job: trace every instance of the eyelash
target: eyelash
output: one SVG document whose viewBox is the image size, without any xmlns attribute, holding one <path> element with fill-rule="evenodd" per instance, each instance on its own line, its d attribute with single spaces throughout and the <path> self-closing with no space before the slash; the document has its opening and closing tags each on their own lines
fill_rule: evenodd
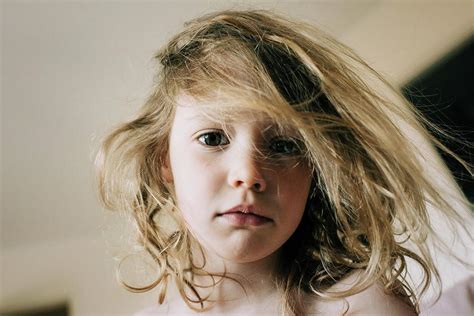
<svg viewBox="0 0 474 316">
<path fill-rule="evenodd" d="M 292 156 L 301 155 L 301 150 L 299 145 L 297 141 L 291 138 L 274 138 L 271 145 L 269 149 L 272 151 L 272 154 L 284 156 Z M 221 148 L 226 145 L 230 143 L 227 137 L 224 133 L 217 131 L 213 131 L 211 132 L 207 132 L 199 135 L 197 139 L 199 143 L 206 147 L 210 148 L 215 147 Z M 208 139 L 210 135 L 218 138 L 220 144 L 213 145 L 209 145 L 206 141 L 206 136 Z M 279 145 L 281 150 L 282 144 L 285 149 L 288 144 L 292 145 L 294 147 L 288 152 L 281 152 L 275 147 Z M 283 143 L 276 144 L 278 142 L 285 142 Z M 221 143 L 224 139 L 225 143 Z"/>
</svg>

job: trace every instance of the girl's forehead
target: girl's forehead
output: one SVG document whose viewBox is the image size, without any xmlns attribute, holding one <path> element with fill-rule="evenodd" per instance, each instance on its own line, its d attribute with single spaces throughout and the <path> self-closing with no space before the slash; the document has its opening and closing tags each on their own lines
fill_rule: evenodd
<svg viewBox="0 0 474 316">
<path fill-rule="evenodd" d="M 197 121 L 218 123 L 222 125 L 240 123 L 257 123 L 265 125 L 281 125 L 267 113 L 255 106 L 251 107 L 243 102 L 239 105 L 239 102 L 234 102 L 230 104 L 223 99 L 218 98 L 214 99 L 208 98 L 204 100 L 199 100 L 189 95 L 181 94 L 176 97 L 176 116 L 180 119 L 188 121 Z"/>
</svg>

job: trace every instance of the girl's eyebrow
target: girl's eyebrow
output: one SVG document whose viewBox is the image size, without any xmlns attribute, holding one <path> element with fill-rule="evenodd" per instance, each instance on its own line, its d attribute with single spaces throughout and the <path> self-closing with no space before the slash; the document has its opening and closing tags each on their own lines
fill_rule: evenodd
<svg viewBox="0 0 474 316">
<path fill-rule="evenodd" d="M 298 134 L 298 130 L 293 127 L 289 126 L 286 126 L 280 127 L 274 123 L 268 123 L 266 127 L 262 130 L 262 134 L 266 134 L 268 131 L 268 134 L 273 133 L 287 135 L 292 135 L 296 136 Z"/>
<path fill-rule="evenodd" d="M 208 124 L 212 123 L 213 124 L 217 124 L 221 125 L 224 123 L 218 122 L 215 120 L 210 119 L 209 117 L 199 113 L 196 114 L 190 115 L 185 118 L 186 119 L 184 120 L 190 124 Z"/>
<path fill-rule="evenodd" d="M 207 123 L 211 123 L 220 124 L 222 125 L 227 124 L 227 121 L 225 120 L 218 121 L 218 120 L 212 117 L 212 116 L 202 112 L 197 112 L 197 113 L 190 115 L 187 118 L 186 116 L 186 120 L 191 121 L 197 121 Z"/>
<path fill-rule="evenodd" d="M 272 126 L 270 125 L 268 126 L 261 131 L 264 133 L 268 131 L 268 130 L 272 128 Z"/>
<path fill-rule="evenodd" d="M 208 118 L 204 115 L 202 113 L 198 112 L 198 113 L 187 116 L 187 120 L 203 120 L 207 119 L 208 121 Z"/>
<path fill-rule="evenodd" d="M 214 126 L 220 126 L 230 128 L 235 124 L 238 124 L 238 120 L 234 119 L 226 119 L 218 120 L 209 115 L 204 112 L 198 112 L 190 115 L 185 119 L 192 124 L 189 125 L 200 124 L 211 124 Z M 280 126 L 271 119 L 264 119 L 259 121 L 259 124 L 262 124 L 261 134 L 264 135 L 276 134 L 289 135 L 295 136 L 298 134 L 298 130 L 293 127 L 289 126 Z"/>
</svg>

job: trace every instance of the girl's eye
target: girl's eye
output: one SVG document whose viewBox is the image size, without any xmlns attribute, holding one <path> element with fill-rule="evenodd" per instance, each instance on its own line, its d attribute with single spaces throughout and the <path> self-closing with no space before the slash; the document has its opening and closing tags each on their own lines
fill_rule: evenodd
<svg viewBox="0 0 474 316">
<path fill-rule="evenodd" d="M 229 140 L 227 138 L 223 133 L 219 132 L 208 132 L 199 136 L 198 139 L 199 142 L 206 146 L 212 147 L 223 146 L 229 144 Z"/>
<path fill-rule="evenodd" d="M 296 155 L 301 154 L 301 152 L 300 148 L 296 142 L 297 141 L 286 139 L 277 139 L 271 142 L 270 148 L 272 152 L 281 155 Z"/>
</svg>

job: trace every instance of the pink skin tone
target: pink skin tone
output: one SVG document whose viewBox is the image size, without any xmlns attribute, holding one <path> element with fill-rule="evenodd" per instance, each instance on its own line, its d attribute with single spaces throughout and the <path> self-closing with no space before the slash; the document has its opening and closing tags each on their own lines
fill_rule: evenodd
<svg viewBox="0 0 474 316">
<path fill-rule="evenodd" d="M 166 178 L 174 184 L 178 205 L 189 228 L 205 249 L 228 261 L 238 263 L 246 263 L 258 261 L 274 253 L 288 240 L 299 224 L 303 214 L 311 182 L 310 170 L 307 164 L 301 161 L 292 151 L 291 135 L 274 135 L 275 131 L 262 121 L 251 121 L 252 117 L 246 122 L 233 122 L 227 125 L 230 131 L 228 140 L 219 125 L 200 116 L 200 107 L 196 100 L 188 96 L 183 95 L 179 97 L 170 137 L 169 163 L 162 171 Z M 279 153 L 286 158 L 279 161 L 264 162 L 255 158 L 258 150 L 267 152 L 280 141 Z M 239 205 L 243 206 L 243 212 L 222 214 Z M 258 214 L 262 217 L 244 214 L 249 212 Z M 261 135 L 264 129 L 267 135 Z M 222 144 L 220 148 L 215 144 Z"/>
</svg>

